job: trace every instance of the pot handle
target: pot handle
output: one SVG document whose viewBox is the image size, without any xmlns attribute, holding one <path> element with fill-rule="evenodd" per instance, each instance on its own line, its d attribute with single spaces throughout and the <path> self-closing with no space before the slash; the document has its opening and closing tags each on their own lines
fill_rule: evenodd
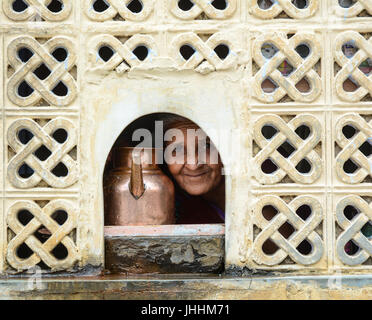
<svg viewBox="0 0 372 320">
<path fill-rule="evenodd" d="M 133 197 L 137 200 L 142 197 L 142 196 L 145 191 L 145 186 L 143 180 L 142 170 L 141 159 L 141 153 L 142 149 L 134 149 L 132 152 L 131 176 L 130 181 L 130 191 Z"/>
</svg>

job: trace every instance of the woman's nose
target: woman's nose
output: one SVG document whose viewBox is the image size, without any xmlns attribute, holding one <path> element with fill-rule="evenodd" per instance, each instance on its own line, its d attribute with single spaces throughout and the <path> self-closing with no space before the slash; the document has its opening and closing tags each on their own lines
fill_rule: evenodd
<svg viewBox="0 0 372 320">
<path fill-rule="evenodd" d="M 186 159 L 186 162 L 185 167 L 190 170 L 195 170 L 202 166 L 203 164 L 199 162 L 198 155 L 198 154 L 196 151 L 195 153 Z"/>
<path fill-rule="evenodd" d="M 187 163 L 186 162 L 185 167 L 190 170 L 195 170 L 202 166 L 203 164 L 196 162 L 194 163 Z"/>
</svg>

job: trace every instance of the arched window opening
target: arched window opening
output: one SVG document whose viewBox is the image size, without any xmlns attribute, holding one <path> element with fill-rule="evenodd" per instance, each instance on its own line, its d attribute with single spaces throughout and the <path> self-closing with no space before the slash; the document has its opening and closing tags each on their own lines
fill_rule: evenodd
<svg viewBox="0 0 372 320">
<path fill-rule="evenodd" d="M 185 272 L 216 272 L 222 268 L 224 253 L 225 190 L 225 179 L 222 160 L 215 145 L 203 130 L 191 120 L 171 113 L 154 113 L 137 119 L 127 126 L 116 140 L 107 158 L 103 178 L 104 206 L 105 218 L 106 267 L 113 272 L 139 273 L 158 272 L 162 273 Z M 211 265 L 204 265 L 202 255 L 217 255 L 218 259 Z M 204 241 L 209 241 L 216 252 L 206 252 L 205 246 L 200 243 Z M 123 252 L 125 247 L 136 248 L 137 254 L 128 256 Z M 160 253 L 162 263 L 154 263 L 149 257 Z M 183 257 L 174 258 L 179 252 Z M 148 246 L 149 241 L 154 247 Z M 120 245 L 120 250 L 115 246 Z"/>
</svg>

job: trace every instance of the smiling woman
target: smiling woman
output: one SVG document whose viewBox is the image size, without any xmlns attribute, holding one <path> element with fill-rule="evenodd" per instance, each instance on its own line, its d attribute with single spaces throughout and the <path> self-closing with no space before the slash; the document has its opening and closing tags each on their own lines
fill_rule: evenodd
<svg viewBox="0 0 372 320">
<path fill-rule="evenodd" d="M 106 225 L 142 225 L 165 224 L 196 224 L 225 223 L 225 180 L 223 176 L 223 165 L 217 149 L 207 135 L 198 125 L 186 118 L 171 113 L 158 113 L 145 116 L 136 120 L 126 128 L 118 138 L 109 155 L 104 175 L 105 205 Z M 143 148 L 150 153 L 156 153 L 151 164 L 142 159 L 142 169 L 138 170 L 129 164 L 131 157 L 126 154 L 132 150 Z M 162 180 L 166 181 L 166 187 L 159 183 L 152 189 L 155 179 L 159 179 L 160 175 L 154 171 L 149 172 L 150 166 L 164 172 Z M 134 199 L 128 192 L 135 195 Z M 159 161 L 159 151 L 162 156 Z M 119 166 L 120 162 L 125 168 Z"/>
<path fill-rule="evenodd" d="M 183 224 L 223 223 L 225 218 L 224 212 L 225 202 L 225 183 L 222 175 L 223 169 L 223 164 L 216 148 L 213 143 L 201 128 L 193 122 L 185 118 L 178 116 L 172 115 L 165 118 L 165 134 L 164 138 L 165 142 L 164 158 L 167 165 L 167 170 L 169 174 L 174 181 L 176 186 L 176 223 Z"/>
<path fill-rule="evenodd" d="M 124 129 L 112 148 L 107 160 L 103 178 L 105 225 L 105 264 L 107 269 L 114 273 L 205 273 L 216 273 L 222 270 L 224 258 L 224 238 L 225 178 L 223 174 L 223 165 L 217 149 L 203 130 L 193 122 L 185 118 L 169 113 L 152 113 L 136 119 Z M 136 158 L 141 161 L 136 165 Z"/>
</svg>

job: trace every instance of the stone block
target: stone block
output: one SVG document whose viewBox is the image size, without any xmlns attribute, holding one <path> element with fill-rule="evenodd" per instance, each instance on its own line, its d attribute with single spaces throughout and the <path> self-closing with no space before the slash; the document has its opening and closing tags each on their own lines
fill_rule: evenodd
<svg viewBox="0 0 372 320">
<path fill-rule="evenodd" d="M 113 236 L 105 235 L 105 251 L 106 269 L 113 273 L 143 274 L 144 273 L 217 273 L 222 271 L 224 259 L 224 235 L 209 235 L 177 236 L 155 236 L 151 237 Z"/>
</svg>

